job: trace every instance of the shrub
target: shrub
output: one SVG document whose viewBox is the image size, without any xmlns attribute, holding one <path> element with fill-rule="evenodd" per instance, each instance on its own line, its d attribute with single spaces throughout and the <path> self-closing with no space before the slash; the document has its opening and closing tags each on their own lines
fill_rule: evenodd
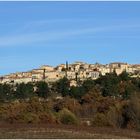
<svg viewBox="0 0 140 140">
<path fill-rule="evenodd" d="M 114 100 L 114 99 L 110 97 L 106 97 L 100 96 L 97 98 L 96 99 L 92 104 L 94 104 L 95 108 L 96 108 L 97 112 L 101 113 L 105 113 L 103 114 L 107 113 L 111 105 L 112 106 L 113 106 L 115 101 Z"/>
<path fill-rule="evenodd" d="M 109 125 L 107 116 L 105 114 L 101 113 L 96 113 L 94 116 L 92 122 L 91 120 L 91 125 L 94 126 L 108 126 Z"/>
<path fill-rule="evenodd" d="M 77 115 L 79 114 L 79 111 L 81 107 L 80 103 L 75 99 L 68 96 L 65 97 L 61 100 L 55 100 L 55 102 L 53 106 L 53 110 L 56 112 L 58 112 L 64 109 L 65 108 L 72 112 L 73 113 Z"/>
<path fill-rule="evenodd" d="M 57 121 L 55 117 L 52 113 L 50 109 L 48 108 L 47 103 L 43 102 L 44 103 L 39 102 L 35 97 L 28 102 L 22 101 L 24 102 L 13 103 L 15 102 L 11 103 L 6 104 L 6 103 L 0 106 L 0 120 L 3 121 L 11 123 L 42 123 L 46 122 L 49 123 L 53 123 Z"/>
<path fill-rule="evenodd" d="M 94 103 L 94 102 L 102 97 L 100 89 L 98 86 L 95 86 L 95 87 L 91 89 L 87 92 L 88 93 L 83 96 L 82 97 L 81 102 L 82 104 L 87 103 Z"/>
<path fill-rule="evenodd" d="M 75 99 L 68 96 L 63 99 L 64 104 L 63 108 L 66 108 L 73 113 L 77 115 L 79 114 L 79 110 L 81 109 L 81 106 L 79 102 Z"/>
<path fill-rule="evenodd" d="M 58 123 L 57 119 L 56 118 L 51 112 L 43 112 L 39 114 L 39 118 L 41 123 Z"/>
<path fill-rule="evenodd" d="M 80 113 L 78 114 L 80 117 L 84 117 L 89 118 L 93 117 L 93 116 L 97 111 L 96 105 L 92 103 L 90 104 L 83 104 L 79 110 L 78 112 Z"/>
<path fill-rule="evenodd" d="M 38 123 L 40 121 L 38 115 L 34 113 L 30 112 L 29 112 L 25 114 L 21 114 L 18 118 L 19 123 L 20 122 L 31 123 Z"/>
<path fill-rule="evenodd" d="M 58 116 L 61 123 L 66 124 L 78 124 L 78 120 L 76 116 L 74 115 L 76 114 L 74 114 L 70 111 L 69 110 L 64 108 L 64 109 L 59 112 Z"/>
<path fill-rule="evenodd" d="M 28 105 L 26 109 L 27 109 L 27 111 L 36 113 L 44 111 L 44 108 L 42 104 L 38 99 L 39 98 L 32 98 L 32 100 L 31 98 L 27 104 Z"/>
<path fill-rule="evenodd" d="M 12 123 L 17 121 L 18 119 L 18 117 L 16 117 L 22 113 L 20 112 L 24 112 L 25 111 L 27 107 L 26 103 L 19 103 L 11 102 L 13 103 L 8 103 L 7 105 L 7 103 L 2 105 L 1 107 L 0 105 L 0 119 L 4 121 Z"/>
<path fill-rule="evenodd" d="M 107 114 L 108 121 L 111 126 L 120 128 L 120 126 L 121 128 L 123 123 L 123 119 L 122 112 L 120 106 L 116 107 L 117 106 L 112 107 L 114 106 L 110 107 L 110 109 Z"/>
<path fill-rule="evenodd" d="M 126 114 L 129 118 L 131 122 L 131 124 L 134 124 L 132 125 L 136 127 L 135 128 L 139 130 L 140 128 L 140 97 L 139 93 L 135 93 L 135 94 L 132 95 L 134 96 L 131 96 L 128 106 L 125 110 Z M 130 123 L 128 124 L 129 126 L 130 124 Z"/>
</svg>

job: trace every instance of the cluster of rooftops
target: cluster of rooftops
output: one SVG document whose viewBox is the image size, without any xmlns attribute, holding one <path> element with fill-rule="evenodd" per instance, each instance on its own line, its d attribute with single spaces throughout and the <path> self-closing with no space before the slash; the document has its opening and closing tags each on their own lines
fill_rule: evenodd
<svg viewBox="0 0 140 140">
<path fill-rule="evenodd" d="M 131 76 L 135 77 L 139 77 L 140 73 L 140 65 L 138 64 L 130 64 L 118 62 L 116 62 L 108 64 L 101 64 L 97 63 L 93 64 L 89 64 L 84 62 L 78 62 L 80 61 L 69 64 L 67 61 L 66 64 L 61 64 L 55 67 L 47 65 L 44 65 L 36 69 L 33 69 L 29 71 L 25 72 L 19 72 L 13 73 L 6 75 L 0 77 L 0 83 L 20 83 L 24 82 L 25 83 L 39 81 L 43 80 L 47 82 L 53 82 L 58 80 L 64 77 L 66 77 L 70 80 L 72 81 L 76 81 L 77 79 L 82 80 L 84 80 L 88 78 L 95 79 L 99 78 L 101 74 L 102 75 L 107 75 L 105 74 L 113 72 L 115 71 L 117 75 L 121 74 L 124 71 L 128 72 L 130 75 Z"/>
</svg>

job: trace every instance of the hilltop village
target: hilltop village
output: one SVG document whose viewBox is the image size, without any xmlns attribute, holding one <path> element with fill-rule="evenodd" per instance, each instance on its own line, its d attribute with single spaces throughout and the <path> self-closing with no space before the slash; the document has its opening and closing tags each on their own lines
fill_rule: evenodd
<svg viewBox="0 0 140 140">
<path fill-rule="evenodd" d="M 76 86 L 76 81 L 79 80 L 85 80 L 89 78 L 94 79 L 92 80 L 99 78 L 101 74 L 102 75 L 106 75 L 107 73 L 116 72 L 117 75 L 121 74 L 124 70 L 125 71 L 132 77 L 139 77 L 140 75 L 140 65 L 138 64 L 131 64 L 116 62 L 104 65 L 98 63 L 92 64 L 90 64 L 82 62 L 76 62 L 72 64 L 68 64 L 68 62 L 65 63 L 67 64 L 61 64 L 55 67 L 50 66 L 48 65 L 44 65 L 37 69 L 34 69 L 30 71 L 24 72 L 18 72 L 7 75 L 1 76 L 0 79 L 0 83 L 7 83 L 11 84 L 22 83 L 34 82 L 38 81 L 42 81 L 42 80 L 47 82 L 50 83 L 54 82 L 64 77 L 66 77 L 71 81 L 70 85 L 72 86 Z"/>
</svg>

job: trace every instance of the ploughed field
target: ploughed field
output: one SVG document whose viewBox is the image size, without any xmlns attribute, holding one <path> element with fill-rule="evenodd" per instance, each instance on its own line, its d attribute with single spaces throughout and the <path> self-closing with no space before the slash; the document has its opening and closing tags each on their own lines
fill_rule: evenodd
<svg viewBox="0 0 140 140">
<path fill-rule="evenodd" d="M 73 139 L 79 138 L 79 139 L 83 138 L 87 139 L 88 138 L 140 138 L 140 132 L 137 132 L 133 130 L 121 129 L 114 129 L 107 127 L 99 127 L 81 126 L 65 125 L 39 124 L 0 124 L 0 138 L 10 138 L 17 139 L 15 138 L 21 139 L 19 138 L 29 139 L 40 138 L 38 139 L 51 138 L 63 139 L 72 138 L 70 139 L 75 138 Z"/>
</svg>

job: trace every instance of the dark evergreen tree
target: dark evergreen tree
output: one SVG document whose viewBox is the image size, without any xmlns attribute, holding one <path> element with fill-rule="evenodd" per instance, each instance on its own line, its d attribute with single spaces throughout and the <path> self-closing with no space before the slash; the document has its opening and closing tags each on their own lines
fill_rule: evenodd
<svg viewBox="0 0 140 140">
<path fill-rule="evenodd" d="M 12 86 L 8 84 L 0 84 L 0 100 L 3 101 L 8 101 L 13 99 L 14 97 L 13 98 Z"/>
<path fill-rule="evenodd" d="M 117 87 L 118 89 L 118 85 L 121 80 L 119 76 L 116 76 L 118 75 L 114 72 L 112 73 L 110 73 L 104 76 L 102 76 L 98 79 L 95 81 L 97 85 L 98 83 L 101 87 L 103 96 L 118 96 L 119 94 Z"/>
<path fill-rule="evenodd" d="M 123 71 L 119 76 L 122 81 L 126 81 L 130 80 L 129 74 L 125 71 Z"/>
<path fill-rule="evenodd" d="M 80 100 L 83 95 L 85 95 L 86 92 L 85 91 L 83 87 L 82 86 L 78 87 L 76 87 L 72 86 L 70 89 L 70 96 L 76 99 Z"/>
<path fill-rule="evenodd" d="M 87 92 L 93 88 L 94 88 L 95 84 L 94 80 L 90 79 L 88 79 L 84 81 L 82 85 L 84 92 Z"/>
<path fill-rule="evenodd" d="M 61 94 L 62 96 L 66 96 L 69 95 L 70 85 L 70 84 L 69 80 L 65 77 L 62 79 L 61 79 L 54 84 L 56 85 L 54 85 L 57 92 Z"/>
<path fill-rule="evenodd" d="M 39 97 L 46 98 L 49 96 L 49 88 L 47 83 L 43 81 L 38 82 L 36 83 L 37 91 L 36 92 Z"/>
<path fill-rule="evenodd" d="M 15 94 L 16 98 L 21 99 L 25 99 L 33 97 L 35 94 L 34 95 L 33 84 L 31 83 L 26 83 L 28 84 L 22 83 L 21 84 L 17 84 L 16 87 Z"/>
</svg>

